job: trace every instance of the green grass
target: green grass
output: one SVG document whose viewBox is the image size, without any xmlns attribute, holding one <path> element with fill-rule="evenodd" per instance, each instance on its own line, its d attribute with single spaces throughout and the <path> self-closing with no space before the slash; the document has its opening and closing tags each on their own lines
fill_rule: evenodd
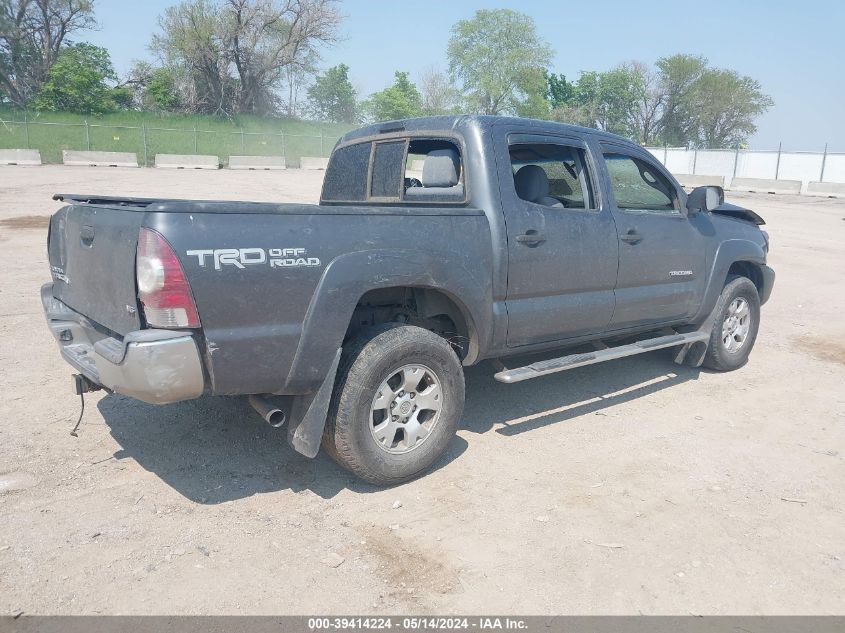
<svg viewBox="0 0 845 633">
<path fill-rule="evenodd" d="M 193 115 L 172 115 L 138 112 L 121 112 L 98 116 L 87 116 L 61 112 L 27 113 L 6 107 L 0 107 L 0 149 L 28 148 L 40 150 L 43 163 L 61 163 L 63 149 L 135 152 L 141 164 L 152 165 L 156 153 L 183 154 L 215 154 L 225 163 L 230 155 L 285 155 L 289 166 L 297 166 L 301 156 L 328 156 L 337 138 L 353 127 L 348 125 L 278 118 L 239 116 L 233 119 Z"/>
</svg>

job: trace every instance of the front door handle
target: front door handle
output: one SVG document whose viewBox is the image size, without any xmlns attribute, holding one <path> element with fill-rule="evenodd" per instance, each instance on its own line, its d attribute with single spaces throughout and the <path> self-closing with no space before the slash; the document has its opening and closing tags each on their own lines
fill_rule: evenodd
<svg viewBox="0 0 845 633">
<path fill-rule="evenodd" d="M 545 242 L 545 237 L 537 231 L 532 229 L 523 234 L 517 235 L 516 240 L 517 242 L 530 247 L 536 246 L 544 242 Z"/>
<path fill-rule="evenodd" d="M 619 238 L 620 240 L 633 245 L 638 243 L 642 241 L 643 237 L 633 229 L 631 229 L 626 233 Z"/>
</svg>

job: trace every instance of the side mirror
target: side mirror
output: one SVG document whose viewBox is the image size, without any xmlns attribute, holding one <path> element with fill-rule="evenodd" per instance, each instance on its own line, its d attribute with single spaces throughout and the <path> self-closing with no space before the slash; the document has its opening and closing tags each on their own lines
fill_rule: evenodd
<svg viewBox="0 0 845 633">
<path fill-rule="evenodd" d="M 724 202 L 724 190 L 718 186 L 700 186 L 695 188 L 688 194 L 687 201 L 687 208 L 689 215 L 693 215 L 699 212 L 709 212 L 721 206 Z"/>
</svg>

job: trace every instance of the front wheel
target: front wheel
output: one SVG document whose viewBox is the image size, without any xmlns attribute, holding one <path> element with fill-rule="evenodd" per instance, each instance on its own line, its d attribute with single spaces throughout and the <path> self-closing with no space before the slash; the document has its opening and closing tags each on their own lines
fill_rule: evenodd
<svg viewBox="0 0 845 633">
<path fill-rule="evenodd" d="M 746 277 L 733 276 L 728 279 L 717 304 L 713 326 L 707 352 L 703 363 L 705 367 L 720 371 L 728 371 L 739 368 L 746 363 L 757 336 L 760 319 L 760 301 L 756 286 Z"/>
<path fill-rule="evenodd" d="M 417 476 L 429 468 L 444 451 L 455 434 L 464 403 L 464 378 L 460 361 L 449 343 L 439 336 L 422 328 L 392 324 L 374 328 L 344 346 L 322 445 L 335 461 L 364 480 L 377 485 L 393 485 Z"/>
</svg>

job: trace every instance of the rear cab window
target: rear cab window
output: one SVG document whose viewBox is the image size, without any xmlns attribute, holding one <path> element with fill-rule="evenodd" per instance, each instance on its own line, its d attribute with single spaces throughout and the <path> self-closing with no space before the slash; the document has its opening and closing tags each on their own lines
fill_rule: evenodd
<svg viewBox="0 0 845 633">
<path fill-rule="evenodd" d="M 465 203 L 466 197 L 465 177 L 460 146 L 453 138 L 413 137 L 401 138 L 375 139 L 339 147 L 333 153 L 326 172 L 321 199 L 324 202 L 414 204 Z"/>
<path fill-rule="evenodd" d="M 367 197 L 367 176 L 371 150 L 371 143 L 361 143 L 336 149 L 333 153 L 325 174 L 321 198 L 326 201 L 363 202 Z"/>
<path fill-rule="evenodd" d="M 397 200 L 401 194 L 401 187 L 407 143 L 404 139 L 400 141 L 373 143 L 370 183 L 370 198 L 390 200 Z"/>
</svg>

